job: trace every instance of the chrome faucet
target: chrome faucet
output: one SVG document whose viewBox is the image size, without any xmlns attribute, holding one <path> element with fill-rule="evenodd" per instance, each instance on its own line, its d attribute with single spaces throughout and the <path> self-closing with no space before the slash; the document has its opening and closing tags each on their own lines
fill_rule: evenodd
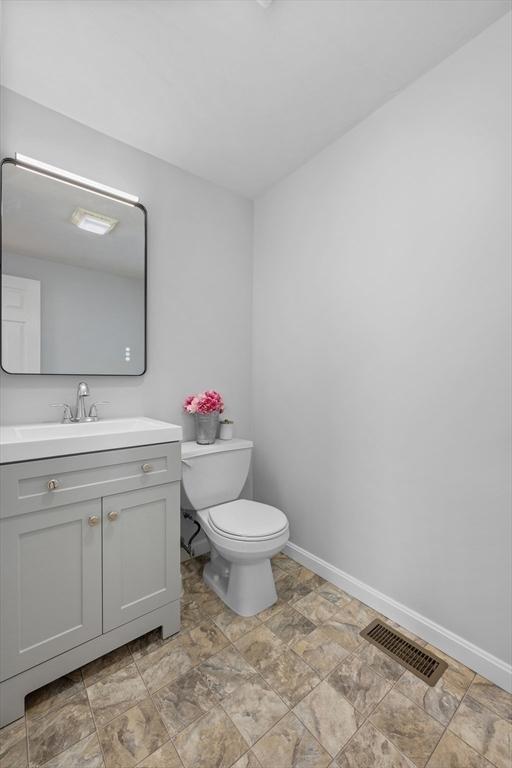
<svg viewBox="0 0 512 768">
<path fill-rule="evenodd" d="M 73 410 L 69 404 L 65 403 L 61 403 L 49 404 L 53 407 L 60 407 L 64 409 L 62 419 L 62 423 L 77 423 L 98 421 L 98 417 L 97 406 L 109 404 L 109 401 L 101 401 L 91 404 L 88 415 L 85 406 L 85 398 L 90 395 L 88 384 L 83 381 L 78 384 L 77 388 L 75 409 Z"/>
<path fill-rule="evenodd" d="M 85 397 L 88 397 L 90 395 L 89 388 L 86 382 L 83 381 L 78 384 L 77 390 L 75 412 L 75 417 L 72 421 L 79 422 L 87 421 L 88 419 L 85 408 Z"/>
</svg>

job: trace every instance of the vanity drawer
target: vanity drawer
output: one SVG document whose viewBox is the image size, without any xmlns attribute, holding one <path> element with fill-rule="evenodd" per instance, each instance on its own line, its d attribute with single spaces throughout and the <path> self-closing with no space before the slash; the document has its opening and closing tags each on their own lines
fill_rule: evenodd
<svg viewBox="0 0 512 768">
<path fill-rule="evenodd" d="M 0 517 L 10 517 L 21 513 L 50 508 L 127 491 L 178 481 L 181 476 L 181 448 L 179 442 L 162 444 L 31 461 L 1 466 L 1 494 Z"/>
</svg>

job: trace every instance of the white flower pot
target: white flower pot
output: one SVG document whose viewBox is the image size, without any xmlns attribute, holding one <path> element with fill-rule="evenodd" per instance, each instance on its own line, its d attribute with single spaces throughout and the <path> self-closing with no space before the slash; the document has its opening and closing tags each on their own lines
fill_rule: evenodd
<svg viewBox="0 0 512 768">
<path fill-rule="evenodd" d="M 233 437 L 233 429 L 234 425 L 230 423 L 224 424 L 226 423 L 220 423 L 220 429 L 219 438 L 222 440 L 231 440 Z"/>
</svg>

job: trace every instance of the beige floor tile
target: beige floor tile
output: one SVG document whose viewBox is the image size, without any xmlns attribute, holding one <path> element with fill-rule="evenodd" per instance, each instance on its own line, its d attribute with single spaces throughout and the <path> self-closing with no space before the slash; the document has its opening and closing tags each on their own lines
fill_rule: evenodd
<svg viewBox="0 0 512 768">
<path fill-rule="evenodd" d="M 326 581 L 316 589 L 317 594 L 321 595 L 325 599 L 337 606 L 340 607 L 350 602 L 354 598 L 338 587 Z"/>
<path fill-rule="evenodd" d="M 182 763 L 173 744 L 169 741 L 139 763 L 137 768 L 182 768 Z"/>
<path fill-rule="evenodd" d="M 125 645 L 89 663 L 82 668 L 82 673 L 85 685 L 88 686 L 92 685 L 102 678 L 107 676 L 115 672 L 133 662 L 133 658 L 127 646 Z"/>
<path fill-rule="evenodd" d="M 280 596 L 277 603 L 256 617 L 244 618 L 230 611 L 204 583 L 200 572 L 206 559 L 185 564 L 182 632 L 163 641 L 159 628 L 31 694 L 26 701 L 26 718 L 0 730 L 0 765 L 5 768 L 48 768 L 229 768 L 431 768 L 511 768 L 512 696 L 432 646 L 427 647 L 449 663 L 437 686 L 429 687 L 358 634 L 378 613 L 283 555 L 272 564 Z M 393 622 L 385 621 L 413 640 L 426 644 Z M 94 730 L 93 706 L 106 761 Z"/>
<path fill-rule="evenodd" d="M 403 675 L 406 670 L 403 666 L 389 657 L 374 646 L 365 641 L 356 650 L 357 655 L 372 669 L 391 683 L 395 683 Z"/>
<path fill-rule="evenodd" d="M 153 694 L 153 700 L 162 719 L 172 737 L 173 736 L 208 711 L 217 704 L 218 700 L 209 687 L 207 678 L 197 669 L 193 669 L 170 684 L 162 688 Z"/>
<path fill-rule="evenodd" d="M 0 766 L 7 768 L 26 768 L 28 761 L 26 731 L 25 718 L 23 717 L 18 720 L 6 726 L 0 730 Z"/>
<path fill-rule="evenodd" d="M 104 755 L 106 768 L 131 768 L 154 752 L 169 739 L 168 733 L 150 697 L 145 700 L 121 715 L 99 731 L 99 737 Z"/>
<path fill-rule="evenodd" d="M 138 669 L 148 689 L 151 693 L 168 684 L 194 666 L 192 659 L 184 645 L 187 640 L 187 632 L 184 635 L 180 635 L 168 643 L 159 647 L 150 653 L 142 656 L 137 660 Z"/>
<path fill-rule="evenodd" d="M 327 633 L 331 641 L 336 643 L 351 653 L 360 647 L 362 640 L 360 635 L 361 627 L 353 622 L 349 617 L 336 615 L 335 617 L 322 625 L 322 629 Z"/>
<path fill-rule="evenodd" d="M 255 755 L 251 749 L 250 751 L 246 753 L 231 767 L 234 768 L 263 768 Z"/>
<path fill-rule="evenodd" d="M 445 726 L 449 723 L 456 711 L 462 698 L 461 694 L 451 689 L 449 677 L 445 673 L 433 687 L 428 685 L 410 672 L 406 671 L 396 685 L 396 690 L 404 694 L 433 717 Z"/>
<path fill-rule="evenodd" d="M 337 611 L 338 607 L 324 598 L 316 592 L 312 592 L 293 603 L 293 608 L 301 613 L 312 622 L 317 625 L 321 624 L 332 618 Z"/>
<path fill-rule="evenodd" d="M 333 670 L 349 653 L 344 647 L 333 641 L 323 627 L 319 627 L 305 637 L 301 638 L 291 646 L 292 650 L 296 653 L 322 677 L 323 677 Z"/>
<path fill-rule="evenodd" d="M 334 757 L 353 735 L 361 724 L 363 719 L 347 700 L 332 688 L 327 682 L 323 681 L 294 708 L 294 712 L 332 757 Z"/>
<path fill-rule="evenodd" d="M 406 756 L 419 768 L 424 768 L 442 735 L 444 731 L 444 727 L 406 697 L 392 689 L 387 695 L 372 714 L 370 718 L 371 723 L 379 730 Z"/>
<path fill-rule="evenodd" d="M 49 712 L 42 718 L 27 721 L 29 752 L 29 761 L 32 766 L 39 766 L 46 762 L 75 743 L 83 739 L 94 731 L 94 724 L 85 688 L 81 691 L 68 699 L 60 708 Z"/>
<path fill-rule="evenodd" d="M 255 675 L 251 680 L 245 683 L 222 701 L 222 706 L 235 725 L 249 745 L 252 745 L 282 717 L 287 713 L 288 709 L 279 697 L 259 675 Z"/>
<path fill-rule="evenodd" d="M 282 553 L 280 553 L 273 558 L 272 559 L 273 563 L 277 565 L 281 569 L 287 573 L 292 574 L 298 574 L 303 567 L 298 563 Z"/>
<path fill-rule="evenodd" d="M 339 608 L 336 615 L 336 619 L 345 621 L 363 628 L 369 624 L 380 615 L 377 612 L 356 599 L 354 599 Z"/>
<path fill-rule="evenodd" d="M 202 610 L 204 616 L 205 615 L 204 608 L 205 604 L 214 605 L 215 601 L 211 599 L 214 597 L 213 593 L 208 589 L 202 580 L 194 579 L 190 579 L 183 583 L 184 591 L 181 597 L 181 605 L 189 603 L 193 603 Z M 221 611 L 223 606 L 219 606 L 217 613 Z"/>
<path fill-rule="evenodd" d="M 350 741 L 337 758 L 337 767 L 342 768 L 414 768 L 413 764 L 404 756 L 396 748 L 386 737 L 367 721 Z"/>
<path fill-rule="evenodd" d="M 128 644 L 129 649 L 135 661 L 151 653 L 165 645 L 175 640 L 177 636 L 164 639 L 162 637 L 160 627 L 136 639 Z"/>
<path fill-rule="evenodd" d="M 196 558 L 190 558 L 181 562 L 181 571 L 182 579 L 185 579 L 191 576 L 196 576 L 201 575 L 204 566 L 202 561 L 200 561 Z"/>
<path fill-rule="evenodd" d="M 218 627 L 208 620 L 200 624 L 185 635 L 183 635 L 183 645 L 192 661 L 194 665 L 198 664 L 217 653 L 229 644 L 228 640 Z"/>
<path fill-rule="evenodd" d="M 286 603 L 293 602 L 310 593 L 313 589 L 313 584 L 307 580 L 298 578 L 294 575 L 287 573 L 285 577 L 276 582 L 276 589 L 279 601 Z"/>
<path fill-rule="evenodd" d="M 175 744 L 176 748 L 185 768 L 229 768 L 234 763 L 247 751 L 248 745 L 244 740 L 227 715 L 218 707 L 211 711 L 176 736 Z"/>
<path fill-rule="evenodd" d="M 503 719 L 507 720 L 512 722 L 512 695 L 481 676 L 477 674 L 469 689 L 468 695 L 493 712 Z"/>
<path fill-rule="evenodd" d="M 324 585 L 327 584 L 326 580 L 322 577 L 312 572 L 307 569 L 304 569 L 304 573 L 299 576 L 300 580 L 306 582 L 307 586 L 316 591 L 317 590 Z"/>
<path fill-rule="evenodd" d="M 288 603 L 282 599 L 278 597 L 277 601 L 274 604 L 257 614 L 257 618 L 262 622 L 266 622 L 270 618 L 282 610 Z"/>
<path fill-rule="evenodd" d="M 99 743 L 97 734 L 93 733 L 81 741 L 75 744 L 46 763 L 44 764 L 44 768 L 104 768 L 103 754 Z"/>
<path fill-rule="evenodd" d="M 278 694 L 288 706 L 292 707 L 320 682 L 320 678 L 315 673 L 304 661 L 291 650 L 287 649 L 275 659 L 262 666 L 261 675 Z"/>
<path fill-rule="evenodd" d="M 217 654 L 211 657 L 200 665 L 199 669 L 205 678 L 211 691 L 220 700 L 234 691 L 245 682 L 252 678 L 256 670 L 246 661 L 238 650 L 234 646 L 229 646 Z"/>
<path fill-rule="evenodd" d="M 327 768 L 331 761 L 331 757 L 327 752 L 305 727 L 302 723 L 292 712 L 281 720 L 265 735 L 254 745 L 253 750 L 263 768 Z"/>
<path fill-rule="evenodd" d="M 67 675 L 63 676 L 28 695 L 25 704 L 27 718 L 32 719 L 38 718 L 47 714 L 51 711 L 59 708 L 64 704 L 66 700 L 83 690 L 83 682 L 80 669 L 75 671 Z"/>
<path fill-rule="evenodd" d="M 493 712 L 485 708 L 478 702 L 467 695 L 462 702 L 448 728 L 498 768 L 510 768 L 512 761 L 512 725 L 507 721 L 500 718 Z"/>
<path fill-rule="evenodd" d="M 218 626 L 228 639 L 233 643 L 245 634 L 260 626 L 260 621 L 256 616 L 248 617 L 242 617 L 225 607 L 222 612 L 213 618 L 214 623 Z"/>
<path fill-rule="evenodd" d="M 472 748 L 450 731 L 446 731 L 428 763 L 427 768 L 492 768 L 491 763 L 481 756 Z"/>
<path fill-rule="evenodd" d="M 275 583 L 276 582 L 281 579 L 285 576 L 287 575 L 285 571 L 280 568 L 273 562 L 272 562 L 271 566 L 274 579 Z"/>
<path fill-rule="evenodd" d="M 131 663 L 106 677 L 102 678 L 87 689 L 92 711 L 98 728 L 103 726 L 147 697 L 147 690 L 135 664 Z"/>
<path fill-rule="evenodd" d="M 246 635 L 236 642 L 235 645 L 250 665 L 259 670 L 263 664 L 272 658 L 276 658 L 283 651 L 286 646 L 265 624 Z"/>
<path fill-rule="evenodd" d="M 351 704 L 363 715 L 368 716 L 391 688 L 391 684 L 371 669 L 355 654 L 342 661 L 340 665 L 328 676 L 328 681 L 333 688 L 348 699 Z"/>
<path fill-rule="evenodd" d="M 210 591 L 198 601 L 200 607 L 203 613 L 211 618 L 223 611 L 225 604 L 215 593 Z"/>
<path fill-rule="evenodd" d="M 193 628 L 205 620 L 205 614 L 198 603 L 193 601 L 189 602 L 181 602 L 180 623 L 181 631 L 183 632 Z"/>
<path fill-rule="evenodd" d="M 270 630 L 286 644 L 291 644 L 311 633 L 315 628 L 315 624 L 308 619 L 302 614 L 297 611 L 291 606 L 287 606 L 280 612 L 268 620 L 265 624 Z"/>
</svg>

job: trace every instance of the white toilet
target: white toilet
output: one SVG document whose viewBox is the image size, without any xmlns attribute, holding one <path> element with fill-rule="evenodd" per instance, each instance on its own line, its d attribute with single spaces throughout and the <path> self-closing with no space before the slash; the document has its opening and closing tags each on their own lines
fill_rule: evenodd
<svg viewBox="0 0 512 768">
<path fill-rule="evenodd" d="M 231 609 L 242 616 L 251 616 L 272 605 L 277 599 L 270 559 L 284 547 L 289 537 L 288 520 L 281 510 L 261 503 L 238 498 L 248 476 L 253 442 L 241 439 L 233 439 L 228 441 L 217 441 L 211 445 L 199 445 L 194 442 L 182 442 L 182 508 L 196 511 L 197 519 L 209 540 L 211 551 L 210 559 L 203 571 L 203 579 Z"/>
</svg>

